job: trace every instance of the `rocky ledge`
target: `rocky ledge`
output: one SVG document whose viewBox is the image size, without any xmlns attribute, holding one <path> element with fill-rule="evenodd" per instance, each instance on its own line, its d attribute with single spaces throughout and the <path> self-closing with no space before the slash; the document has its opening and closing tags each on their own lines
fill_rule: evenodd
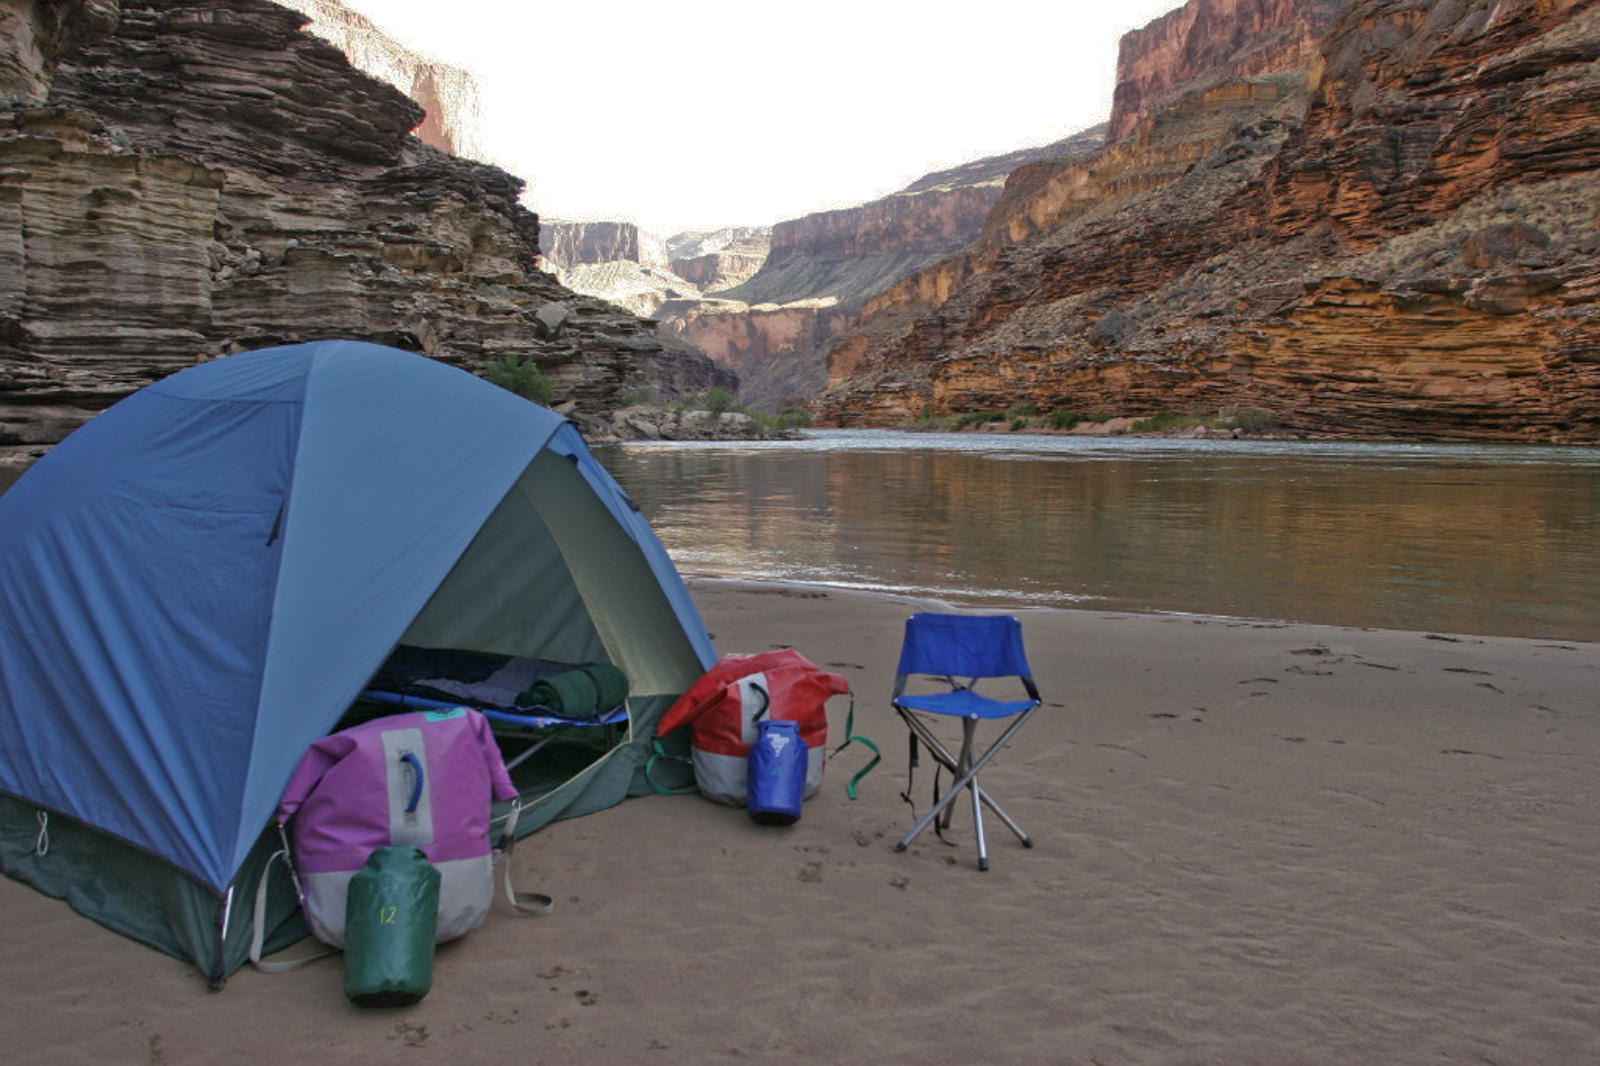
<svg viewBox="0 0 1600 1066">
<path fill-rule="evenodd" d="M 480 374 L 498 360 L 533 361 L 553 385 L 556 403 L 589 433 L 616 435 L 609 412 L 640 390 L 666 397 L 736 384 L 732 375 L 685 347 L 664 344 L 647 323 L 604 302 L 570 292 L 537 267 L 539 219 L 518 203 L 523 183 L 509 173 L 432 149 L 413 135 L 425 112 L 402 92 L 353 68 L 341 51 L 302 30 L 306 16 L 263 0 L 0 0 L 0 27 L 9 37 L 11 65 L 0 67 L 0 451 L 36 455 L 115 400 L 185 365 L 235 351 L 338 336 L 407 348 Z"/>
</svg>

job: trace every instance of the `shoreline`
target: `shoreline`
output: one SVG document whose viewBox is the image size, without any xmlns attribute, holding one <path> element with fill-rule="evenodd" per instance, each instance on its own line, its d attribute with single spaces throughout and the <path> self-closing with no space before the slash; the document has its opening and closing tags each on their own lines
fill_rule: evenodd
<svg viewBox="0 0 1600 1066">
<path fill-rule="evenodd" d="M 1600 645 L 1600 638 L 1457 631 L 1446 628 L 1410 628 L 1335 621 L 1314 621 L 1150 608 L 1078 605 L 1007 600 L 1002 596 L 954 596 L 926 595 L 907 590 L 865 588 L 795 579 L 740 577 L 682 570 L 682 575 L 692 594 L 697 588 L 737 590 L 790 589 L 793 596 L 810 597 L 832 595 L 870 597 L 920 606 L 916 609 L 1008 613 L 1054 612 L 1104 617 L 1187 620 L 1225 624 L 1270 627 L 1301 626 L 1311 628 L 1391 633 L 1469 640 L 1516 640 Z"/>
</svg>

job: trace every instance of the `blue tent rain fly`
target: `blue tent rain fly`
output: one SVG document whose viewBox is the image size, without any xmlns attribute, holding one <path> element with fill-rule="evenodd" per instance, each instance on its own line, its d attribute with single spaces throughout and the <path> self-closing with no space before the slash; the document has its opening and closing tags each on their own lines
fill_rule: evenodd
<svg viewBox="0 0 1600 1066">
<path fill-rule="evenodd" d="M 565 419 L 466 373 L 421 356 L 359 342 L 327 341 L 240 354 L 189 368 L 130 396 L 70 435 L 0 499 L 0 867 L 112 927 L 195 963 L 218 981 L 245 960 L 253 889 L 268 849 L 263 830 L 306 746 L 333 729 L 398 644 L 618 665 L 632 682 L 628 737 L 524 813 L 524 828 L 609 805 L 644 786 L 643 769 L 654 721 L 716 658 L 680 577 L 644 519 Z M 274 898 L 278 944 L 297 936 L 293 899 Z"/>
</svg>

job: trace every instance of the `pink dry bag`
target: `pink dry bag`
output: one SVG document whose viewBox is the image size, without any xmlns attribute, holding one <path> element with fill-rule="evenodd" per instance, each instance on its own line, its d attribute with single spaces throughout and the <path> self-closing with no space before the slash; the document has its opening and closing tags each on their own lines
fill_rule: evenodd
<svg viewBox="0 0 1600 1066">
<path fill-rule="evenodd" d="M 349 883 L 375 849 L 393 846 L 419 846 L 441 874 L 437 939 L 442 942 L 462 935 L 483 922 L 493 901 L 493 857 L 489 833 L 492 799 L 511 800 L 518 798 L 484 715 L 473 709 L 459 708 L 382 717 L 322 738 L 310 747 L 290 781 L 277 813 L 279 824 L 287 823 L 303 907 L 315 937 L 338 948 L 345 940 L 345 903 Z"/>
</svg>

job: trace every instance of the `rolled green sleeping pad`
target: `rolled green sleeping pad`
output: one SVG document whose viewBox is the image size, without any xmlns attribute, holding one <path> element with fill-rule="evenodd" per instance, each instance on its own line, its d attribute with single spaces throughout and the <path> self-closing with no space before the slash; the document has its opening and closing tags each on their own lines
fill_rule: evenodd
<svg viewBox="0 0 1600 1066">
<path fill-rule="evenodd" d="M 554 675 L 535 682 L 518 700 L 519 705 L 542 707 L 557 715 L 572 717 L 583 717 L 593 714 L 596 700 L 598 695 L 592 678 L 580 668 Z"/>
<path fill-rule="evenodd" d="M 346 998 L 359 1006 L 402 1006 L 417 1002 L 430 991 L 435 950 L 441 876 L 421 849 L 413 846 L 377 848 L 353 877 L 347 890 L 344 971 Z"/>
<path fill-rule="evenodd" d="M 547 708 L 555 715 L 574 718 L 591 717 L 610 710 L 625 699 L 628 693 L 629 681 L 620 669 L 610 664 L 589 665 L 538 680 L 517 699 L 518 706 L 537 706 Z"/>
<path fill-rule="evenodd" d="M 593 680 L 596 690 L 595 713 L 602 713 L 610 710 L 627 698 L 630 684 L 625 674 L 618 668 L 608 663 L 586 665 L 582 670 Z"/>
</svg>

